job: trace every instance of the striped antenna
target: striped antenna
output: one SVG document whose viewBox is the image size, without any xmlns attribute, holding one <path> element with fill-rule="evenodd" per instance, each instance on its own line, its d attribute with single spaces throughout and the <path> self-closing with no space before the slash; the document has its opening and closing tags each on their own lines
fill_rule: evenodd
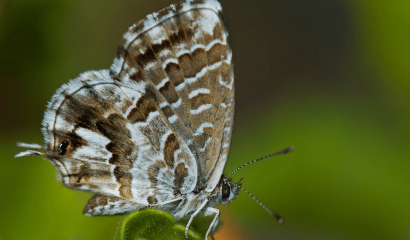
<svg viewBox="0 0 410 240">
<path fill-rule="evenodd" d="M 238 184 L 235 185 L 237 186 L 247 193 L 249 195 L 261 206 L 273 216 L 278 220 L 280 224 L 283 224 L 284 222 L 283 218 L 278 214 L 275 212 L 271 210 L 261 202 L 254 196 L 249 192 L 241 186 Z"/>
<path fill-rule="evenodd" d="M 232 171 L 227 177 L 231 176 L 233 173 L 246 166 L 253 163 L 270 157 L 274 156 L 288 153 L 294 150 L 294 146 L 292 146 L 279 152 L 268 155 L 258 159 L 256 159 L 245 164 Z"/>
</svg>

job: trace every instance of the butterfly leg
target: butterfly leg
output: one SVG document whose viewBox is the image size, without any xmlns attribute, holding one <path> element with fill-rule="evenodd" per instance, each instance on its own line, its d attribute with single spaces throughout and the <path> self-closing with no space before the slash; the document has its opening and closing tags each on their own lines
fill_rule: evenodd
<svg viewBox="0 0 410 240">
<path fill-rule="evenodd" d="M 189 227 L 194 217 L 204 208 L 208 201 L 207 198 L 198 208 L 191 216 L 186 226 L 185 234 L 186 238 L 187 240 L 188 238 L 188 233 Z"/>
<path fill-rule="evenodd" d="M 220 210 L 214 208 L 208 207 L 205 212 L 205 216 L 210 215 L 214 213 L 216 214 L 215 217 L 209 227 L 206 234 L 205 238 L 206 240 L 208 236 L 211 231 L 211 238 L 214 239 L 213 236 L 214 233 L 219 221 L 220 211 Z"/>
</svg>

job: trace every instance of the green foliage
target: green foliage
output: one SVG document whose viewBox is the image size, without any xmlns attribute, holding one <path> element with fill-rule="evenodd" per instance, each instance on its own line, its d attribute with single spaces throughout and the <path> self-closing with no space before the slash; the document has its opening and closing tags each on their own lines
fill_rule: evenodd
<svg viewBox="0 0 410 240">
<path fill-rule="evenodd" d="M 158 210 L 154 209 L 147 209 L 143 211 L 136 211 L 127 216 L 121 224 L 115 237 L 115 240 L 162 240 L 185 239 L 185 226 L 176 224 L 174 218 L 170 214 L 163 211 Z M 191 230 L 189 230 L 188 235 L 189 240 L 203 239 L 204 238 Z"/>
<path fill-rule="evenodd" d="M 232 147 L 225 174 L 251 160 L 292 145 L 297 148 L 293 153 L 252 165 L 233 175 L 234 181 L 244 177 L 243 185 L 266 205 L 282 215 L 286 223 L 282 227 L 247 195 L 243 191 L 231 205 L 222 208 L 221 218 L 227 223 L 222 236 L 236 231 L 244 239 L 359 239 L 364 240 L 409 239 L 410 233 L 410 174 L 410 124 L 410 70 L 409 66 L 410 43 L 410 0 L 378 1 L 324 1 L 316 8 L 317 1 L 294 1 L 289 5 L 284 1 L 259 1 L 264 4 L 247 4 L 247 8 L 229 7 L 250 1 L 220 1 L 225 10 L 231 9 L 227 19 L 234 55 L 237 106 Z M 181 0 L 134 1 L 100 1 L 0 0 L 0 78 L 3 84 L 0 90 L 0 179 L 1 199 L 0 240 L 52 240 L 112 240 L 123 216 L 89 217 L 82 215 L 81 211 L 92 194 L 64 188 L 60 182 L 55 180 L 55 167 L 41 157 L 14 159 L 14 154 L 26 150 L 15 146 L 16 141 L 43 144 L 40 125 L 47 102 L 56 89 L 85 70 L 107 68 L 111 65 L 118 42 L 128 27 L 148 14 Z M 195 218 L 190 227 L 203 237 L 213 216 Z M 270 13 L 276 21 L 259 21 L 262 10 Z M 341 9 L 342 19 L 331 13 L 337 5 Z M 332 41 L 339 31 L 347 31 L 340 41 Z M 272 97 L 262 93 L 266 88 Z M 259 23 L 256 28 L 251 22 Z"/>
</svg>

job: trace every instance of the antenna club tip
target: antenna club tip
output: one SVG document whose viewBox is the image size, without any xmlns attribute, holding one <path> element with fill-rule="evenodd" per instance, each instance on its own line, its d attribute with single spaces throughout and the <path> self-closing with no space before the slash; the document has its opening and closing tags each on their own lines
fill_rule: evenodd
<svg viewBox="0 0 410 240">
<path fill-rule="evenodd" d="M 284 153 L 288 153 L 293 151 L 295 148 L 294 146 L 291 146 L 285 150 Z"/>
<path fill-rule="evenodd" d="M 279 218 L 278 220 L 280 224 L 284 224 L 284 222 L 283 218 Z"/>
</svg>

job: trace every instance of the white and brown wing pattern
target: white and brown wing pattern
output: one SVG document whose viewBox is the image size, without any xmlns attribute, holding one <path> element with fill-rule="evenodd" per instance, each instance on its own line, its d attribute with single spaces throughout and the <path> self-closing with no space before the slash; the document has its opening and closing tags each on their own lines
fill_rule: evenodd
<svg viewBox="0 0 410 240">
<path fill-rule="evenodd" d="M 215 0 L 188 0 L 151 14 L 128 30 L 121 40 L 114 62 L 109 70 L 88 71 L 58 89 L 47 106 L 43 122 L 44 148 L 36 144 L 17 143 L 21 146 L 46 151 L 42 152 L 29 150 L 16 155 L 15 157 L 45 155 L 59 170 L 62 183 L 69 188 L 97 193 L 88 202 L 82 213 L 90 216 L 122 214 L 146 207 L 152 207 L 171 212 L 176 220 L 190 216 L 185 232 L 186 238 L 193 218 L 203 211 L 205 215 L 216 214 L 205 236 L 212 235 L 218 223 L 220 211 L 213 207 L 220 203 L 227 205 L 236 198 L 241 188 L 281 222 L 281 217 L 260 202 L 241 186 L 241 180 L 234 184 L 228 176 L 247 165 L 269 157 L 290 152 L 293 147 L 244 164 L 226 176 L 222 175 L 228 158 L 232 134 L 234 111 L 234 85 L 232 55 L 228 42 L 228 35 L 223 20 L 221 5 Z"/>
<path fill-rule="evenodd" d="M 149 84 L 143 81 L 136 84 L 131 88 L 113 80 L 110 76 L 108 70 L 84 72 L 77 78 L 62 86 L 51 99 L 43 121 L 43 131 L 47 151 L 44 155 L 57 166 L 61 174 L 61 180 L 65 186 L 75 189 L 94 192 L 98 194 L 90 200 L 83 212 L 89 215 L 109 215 L 132 211 L 146 205 L 175 200 L 183 194 L 192 191 L 197 181 L 197 165 L 194 157 L 187 145 L 179 135 L 168 123 Z"/>
<path fill-rule="evenodd" d="M 234 89 L 232 63 L 232 54 L 228 44 L 227 33 L 223 21 L 221 6 L 217 1 L 209 0 L 194 0 L 173 5 L 158 12 L 149 15 L 143 20 L 129 29 L 124 35 L 119 46 L 116 57 L 109 73 L 116 82 L 137 89 L 141 82 L 150 81 L 153 87 L 153 92 L 165 117 L 170 125 L 188 146 L 196 160 L 198 172 L 197 188 L 204 189 L 208 192 L 214 190 L 222 174 L 228 157 L 232 132 L 234 108 Z"/>
</svg>

